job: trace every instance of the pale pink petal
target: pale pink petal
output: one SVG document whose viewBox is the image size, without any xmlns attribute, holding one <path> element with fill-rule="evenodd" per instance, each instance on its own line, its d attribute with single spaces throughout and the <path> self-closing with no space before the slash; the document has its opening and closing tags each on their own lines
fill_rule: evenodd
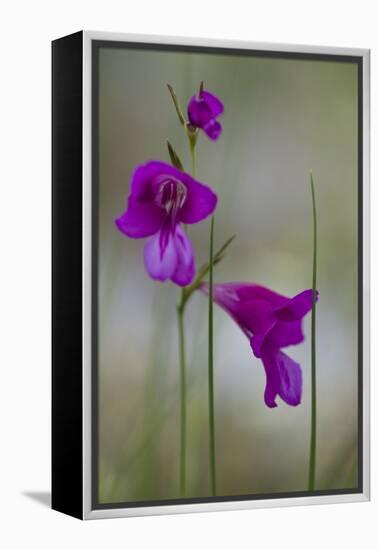
<svg viewBox="0 0 379 550">
<path fill-rule="evenodd" d="M 144 261 L 146 269 L 152 279 L 166 281 L 172 277 L 177 267 L 178 257 L 172 233 L 166 230 L 161 230 L 148 240 L 144 248 Z"/>
</svg>

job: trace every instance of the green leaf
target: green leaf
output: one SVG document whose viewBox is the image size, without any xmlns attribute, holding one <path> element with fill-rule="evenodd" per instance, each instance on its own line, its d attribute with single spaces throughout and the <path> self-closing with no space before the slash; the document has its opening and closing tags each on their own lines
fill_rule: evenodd
<svg viewBox="0 0 379 550">
<path fill-rule="evenodd" d="M 215 434 L 214 394 L 214 366 L 213 317 L 213 275 L 214 255 L 213 251 L 214 247 L 214 222 L 215 218 L 213 214 L 211 220 L 209 254 L 208 304 L 208 394 L 209 416 L 209 439 L 210 443 L 209 447 L 211 490 L 212 496 L 216 496 L 216 457 Z"/>
<path fill-rule="evenodd" d="M 168 88 L 174 104 L 179 120 L 182 126 L 185 127 L 186 125 L 186 120 L 181 109 L 177 96 L 174 90 L 170 84 L 166 84 Z"/>
<path fill-rule="evenodd" d="M 167 146 L 172 165 L 178 169 L 182 171 L 184 171 L 183 165 L 179 157 L 169 141 L 167 139 Z"/>
</svg>

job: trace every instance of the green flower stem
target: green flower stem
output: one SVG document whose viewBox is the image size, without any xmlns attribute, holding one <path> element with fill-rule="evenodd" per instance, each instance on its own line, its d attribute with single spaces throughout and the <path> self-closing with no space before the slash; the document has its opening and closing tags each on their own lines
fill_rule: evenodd
<svg viewBox="0 0 379 550">
<path fill-rule="evenodd" d="M 184 321 L 185 287 L 181 292 L 181 298 L 177 307 L 178 325 L 179 347 L 180 386 L 180 457 L 179 480 L 180 494 L 182 498 L 186 496 L 186 461 L 187 443 L 186 439 L 187 427 L 187 407 L 186 384 L 186 355 L 185 338 Z M 192 161 L 192 171 L 194 176 L 195 168 L 195 147 L 196 141 L 190 141 L 190 146 Z M 180 119 L 181 111 L 175 94 L 169 85 L 169 89 L 176 105 L 179 118 Z M 169 146 L 170 157 L 177 162 L 177 157 L 172 148 Z M 184 230 L 187 231 L 186 225 Z"/>
<path fill-rule="evenodd" d="M 310 444 L 309 467 L 308 490 L 313 492 L 315 488 L 316 470 L 317 429 L 317 406 L 316 383 L 316 309 L 317 263 L 317 218 L 316 205 L 315 190 L 312 171 L 310 174 L 310 181 L 312 200 L 313 224 L 313 269 L 312 284 L 313 298 L 311 322 L 311 427 Z"/>
<path fill-rule="evenodd" d="M 184 498 L 186 490 L 186 375 L 184 321 L 185 308 L 188 301 L 194 292 L 199 288 L 201 283 L 210 271 L 211 273 L 209 279 L 212 279 L 212 287 L 213 285 L 213 266 L 217 265 L 225 256 L 226 250 L 235 238 L 235 235 L 229 238 L 213 256 L 213 226 L 214 222 L 212 217 L 211 236 L 212 242 L 211 257 L 214 259 L 201 268 L 193 283 L 182 290 L 181 295 L 181 300 L 177 307 L 178 324 L 179 334 L 179 354 L 180 376 L 181 423 L 180 438 L 180 494 Z M 212 490 L 212 495 L 216 493 L 215 447 L 213 405 L 214 401 L 213 396 L 213 347 L 212 345 L 211 356 L 211 362 L 209 363 L 212 367 L 209 371 L 209 396 L 210 430 L 211 468 Z M 213 301 L 211 307 L 212 324 L 213 322 Z M 212 328 L 212 340 L 213 338 L 213 326 Z"/>
<path fill-rule="evenodd" d="M 213 359 L 213 258 L 214 236 L 214 216 L 212 216 L 211 221 L 209 253 L 209 275 L 208 304 L 208 390 L 209 412 L 209 434 L 210 442 L 209 450 L 211 486 L 211 490 L 212 496 L 216 496 L 216 460 L 215 437 L 214 399 L 214 382 Z"/>
<path fill-rule="evenodd" d="M 185 351 L 184 315 L 184 309 L 180 304 L 177 308 L 179 344 L 179 355 L 180 377 L 180 464 L 179 479 L 180 493 L 181 497 L 184 497 L 186 493 L 186 374 Z"/>
<path fill-rule="evenodd" d="M 196 176 L 196 164 L 195 147 L 195 143 L 191 142 L 191 139 L 190 142 L 190 148 L 192 164 L 192 177 L 195 178 Z"/>
<path fill-rule="evenodd" d="M 213 252 L 214 230 L 214 217 L 212 216 L 211 222 L 209 263 L 200 270 L 194 282 L 187 287 L 182 289 L 180 301 L 177 307 L 179 346 L 180 386 L 180 465 L 179 478 L 180 494 L 183 498 L 186 493 L 186 424 L 187 420 L 186 379 L 186 363 L 184 317 L 185 306 L 194 291 L 198 289 L 204 277 L 209 273 L 208 337 L 209 337 L 208 360 L 209 404 L 210 464 L 212 496 L 216 495 L 216 463 L 215 444 L 214 411 L 213 366 L 213 266 L 223 259 L 225 251 L 234 238 L 234 236 L 225 243 L 214 257 Z M 192 177 L 195 177 L 196 169 L 196 156 L 195 152 L 198 135 L 197 129 L 187 124 L 174 89 L 168 83 L 168 88 L 180 122 L 188 138 L 192 164 Z M 167 142 L 168 149 L 171 161 L 178 169 L 183 170 L 183 166 L 178 156 L 169 142 Z M 204 84 L 201 82 L 200 92 Z"/>
</svg>

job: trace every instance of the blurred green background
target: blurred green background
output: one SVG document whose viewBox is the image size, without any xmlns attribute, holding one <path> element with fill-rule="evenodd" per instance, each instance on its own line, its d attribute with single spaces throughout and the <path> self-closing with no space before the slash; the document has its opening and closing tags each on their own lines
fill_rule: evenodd
<svg viewBox="0 0 379 550">
<path fill-rule="evenodd" d="M 169 138 L 189 171 L 190 161 L 187 142 L 177 118 L 165 83 L 173 85 L 184 107 L 203 79 L 206 88 L 220 96 L 225 105 L 222 136 L 215 144 L 201 134 L 197 146 L 197 177 L 214 188 L 219 197 L 215 229 L 216 248 L 234 233 L 238 236 L 214 274 L 216 281 L 249 281 L 259 283 L 291 296 L 312 285 L 312 226 L 309 170 L 313 168 L 318 202 L 319 242 L 319 292 L 317 335 L 318 428 L 317 489 L 347 488 L 356 485 L 357 431 L 357 65 L 342 62 L 134 50 L 101 47 L 99 54 L 99 269 L 98 303 L 99 343 L 99 497 L 100 503 L 179 498 L 179 376 L 176 310 L 180 289 L 171 283 L 156 283 L 145 274 L 142 256 L 144 241 L 128 239 L 116 230 L 113 220 L 124 210 L 133 167 L 152 159 L 168 159 L 165 142 Z M 286 351 L 302 365 L 304 383 L 302 404 L 293 409 L 278 399 L 278 408 L 269 410 L 263 402 L 265 375 L 261 362 L 253 356 L 247 339 L 226 314 L 215 307 L 215 396 L 218 496 L 306 490 L 310 428 L 310 315 L 305 322 L 306 342 Z M 188 497 L 209 497 L 207 378 L 207 299 L 199 294 L 190 302 L 186 316 L 188 359 Z M 208 220 L 190 228 L 199 266 L 207 259 Z"/>
</svg>

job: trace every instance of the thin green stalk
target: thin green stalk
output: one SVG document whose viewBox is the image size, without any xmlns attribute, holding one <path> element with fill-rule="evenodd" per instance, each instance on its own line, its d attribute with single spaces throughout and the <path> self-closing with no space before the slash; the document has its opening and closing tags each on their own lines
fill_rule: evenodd
<svg viewBox="0 0 379 550">
<path fill-rule="evenodd" d="M 214 236 L 214 216 L 212 216 L 210 234 L 209 257 L 209 273 L 208 320 L 208 384 L 209 418 L 209 430 L 210 444 L 209 448 L 211 487 L 212 496 L 216 496 L 216 462 L 215 439 L 214 397 L 214 382 L 213 359 L 213 258 Z"/>
<path fill-rule="evenodd" d="M 187 443 L 186 439 L 187 425 L 187 409 L 186 386 L 186 359 L 185 340 L 184 321 L 185 293 L 185 288 L 183 288 L 181 292 L 181 296 L 179 304 L 177 307 L 179 343 L 179 356 L 180 378 L 180 457 L 179 480 L 180 493 L 181 497 L 185 497 L 186 493 L 186 449 Z M 192 159 L 192 171 L 194 176 L 195 166 L 195 143 L 190 142 L 190 146 Z M 173 158 L 173 149 L 169 147 L 170 157 Z M 171 94 L 176 98 L 176 97 L 169 86 Z M 187 231 L 187 227 L 185 225 L 185 231 Z M 177 109 L 178 115 L 180 110 Z"/>
<path fill-rule="evenodd" d="M 315 191 L 312 171 L 310 173 L 310 182 L 312 198 L 313 226 L 313 267 L 312 284 L 313 298 L 311 322 L 311 425 L 310 444 L 309 467 L 308 487 L 309 491 L 315 490 L 316 467 L 317 433 L 317 406 L 316 383 L 316 310 L 317 270 L 317 217 Z"/>
<path fill-rule="evenodd" d="M 195 144 L 191 143 L 190 144 L 190 148 L 192 164 L 192 177 L 194 177 L 195 179 L 196 173 L 196 163 L 195 148 Z"/>
<path fill-rule="evenodd" d="M 192 284 L 182 289 L 180 302 L 177 307 L 179 342 L 180 389 L 180 427 L 180 473 L 179 478 L 180 492 L 181 496 L 185 496 L 186 488 L 186 393 L 187 389 L 186 372 L 186 358 L 184 324 L 184 315 L 186 306 L 189 299 L 192 295 L 199 287 L 204 278 L 209 274 L 209 282 L 213 284 L 213 266 L 217 265 L 225 256 L 226 250 L 235 238 L 235 235 L 229 238 L 213 256 L 213 226 L 214 222 L 212 217 L 212 224 L 211 228 L 212 236 L 212 260 L 201 268 Z M 211 372 L 212 377 L 210 387 L 212 390 L 210 394 L 212 397 L 209 401 L 213 419 L 212 423 L 214 427 L 213 409 L 213 368 Z M 213 445 L 214 450 L 214 429 L 212 431 Z M 213 362 L 213 346 L 211 352 L 212 364 Z M 213 316 L 213 308 L 211 314 Z"/>
<path fill-rule="evenodd" d="M 178 323 L 179 347 L 180 382 L 180 465 L 179 478 L 180 494 L 183 498 L 186 493 L 186 376 L 185 353 L 184 315 L 184 310 L 180 303 L 177 309 Z"/>
</svg>

